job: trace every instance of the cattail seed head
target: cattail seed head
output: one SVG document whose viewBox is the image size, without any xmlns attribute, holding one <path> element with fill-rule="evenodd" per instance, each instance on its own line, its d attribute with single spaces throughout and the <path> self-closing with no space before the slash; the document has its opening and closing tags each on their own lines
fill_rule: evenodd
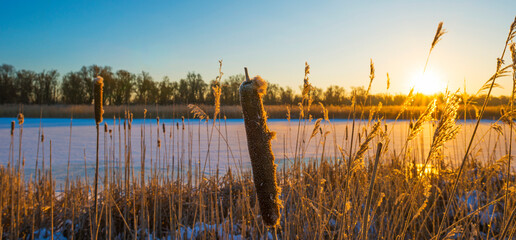
<svg viewBox="0 0 516 240">
<path fill-rule="evenodd" d="M 163 133 L 167 132 L 166 131 L 166 128 L 164 122 L 162 125 Z"/>
<path fill-rule="evenodd" d="M 104 86 L 103 82 L 103 78 L 99 76 L 97 76 L 94 81 L 94 102 L 95 118 L 96 124 L 100 124 L 103 120 L 103 112 L 104 114 L 103 105 L 103 86 Z"/>
<path fill-rule="evenodd" d="M 280 220 L 282 204 L 279 198 L 281 191 L 277 183 L 276 170 L 277 166 L 274 162 L 275 159 L 272 150 L 271 141 L 276 134 L 268 129 L 267 122 L 267 114 L 264 109 L 262 98 L 266 91 L 267 87 L 266 83 L 259 75 L 250 81 L 246 70 L 246 80 L 241 85 L 239 90 L 242 109 L 249 153 L 252 167 L 253 178 L 256 190 L 262 218 L 265 224 L 273 227 L 278 225 Z"/>
<path fill-rule="evenodd" d="M 24 122 L 24 115 L 21 113 L 20 112 L 17 116 L 19 126 L 20 124 L 21 126 Z"/>
<path fill-rule="evenodd" d="M 104 125 L 104 132 L 107 133 L 108 131 L 108 126 L 106 122 Z"/>
<path fill-rule="evenodd" d="M 12 121 L 11 124 L 11 136 L 15 135 L 14 134 L 15 125 L 15 121 Z"/>
<path fill-rule="evenodd" d="M 42 134 L 41 137 L 41 142 L 44 142 L 44 134 Z"/>
</svg>

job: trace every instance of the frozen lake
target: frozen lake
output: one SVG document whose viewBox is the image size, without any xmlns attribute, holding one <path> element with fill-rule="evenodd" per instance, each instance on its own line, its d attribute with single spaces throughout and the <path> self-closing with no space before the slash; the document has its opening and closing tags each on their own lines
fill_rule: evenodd
<svg viewBox="0 0 516 240">
<path fill-rule="evenodd" d="M 123 120 L 104 119 L 112 133 L 104 133 L 104 122 L 100 128 L 100 154 L 101 170 L 105 158 L 117 165 L 122 155 L 122 161 L 127 154 L 124 147 L 131 140 L 131 157 L 135 169 L 140 169 L 142 146 L 145 146 L 145 155 L 146 169 L 158 159 L 162 167 L 182 164 L 186 167 L 190 162 L 194 165 L 201 163 L 207 174 L 213 173 L 217 168 L 223 172 L 230 168 L 240 167 L 245 168 L 250 167 L 243 119 L 218 120 L 212 134 L 212 122 L 201 122 L 197 119 L 186 119 L 183 124 L 182 119 L 161 119 L 159 127 L 154 119 L 134 119 L 130 136 L 128 130 L 124 131 Z M 21 159 L 25 159 L 25 172 L 27 176 L 33 175 L 37 158 L 39 169 L 43 163 L 48 168 L 50 156 L 52 154 L 53 173 L 59 184 L 66 176 L 66 171 L 69 159 L 71 176 L 83 177 L 86 163 L 89 177 L 93 176 L 95 164 L 96 134 L 94 119 L 25 119 L 23 126 L 22 147 L 20 152 L 19 145 L 20 128 L 17 123 L 13 139 L 14 143 L 11 149 L 10 121 L 18 121 L 14 118 L 0 118 L 0 164 L 7 165 L 11 155 L 16 162 L 21 151 Z M 324 157 L 339 161 L 342 157 L 337 146 L 342 147 L 346 155 L 350 147 L 352 121 L 344 120 L 330 120 L 332 123 L 321 122 L 322 132 L 330 131 L 325 140 L 320 131 L 310 140 L 315 120 L 300 124 L 298 137 L 298 120 L 287 121 L 271 119 L 268 127 L 277 133 L 276 139 L 271 143 L 278 163 L 291 162 L 295 157 L 297 138 L 303 146 L 298 148 L 298 156 L 306 161 L 321 157 L 324 149 Z M 483 162 L 494 161 L 507 154 L 509 139 L 509 126 L 499 123 L 498 132 L 492 128 L 494 121 L 482 121 L 470 154 Z M 461 128 L 458 137 L 446 144 L 444 158 L 449 164 L 455 165 L 462 160 L 466 144 L 474 127 L 474 121 L 458 121 Z M 388 161 L 394 154 L 398 154 L 404 145 L 409 125 L 409 121 L 398 121 L 386 120 L 390 140 L 387 155 L 383 155 L 382 161 Z M 414 158 L 419 162 L 427 157 L 434 129 L 432 124 L 427 124 L 420 136 L 409 144 Z M 367 121 L 356 121 L 355 141 L 364 139 Z M 374 154 L 374 149 L 380 138 L 376 137 L 371 144 L 366 159 Z M 40 129 L 44 136 L 44 143 L 39 140 Z M 161 143 L 161 148 L 157 148 L 158 137 Z M 513 148 L 513 154 L 516 154 L 516 144 Z M 359 143 L 355 142 L 353 148 L 358 147 Z M 163 135 L 162 123 L 166 129 Z M 50 153 L 50 141 L 52 141 L 52 150 Z M 72 124 L 70 140 L 70 122 Z"/>
</svg>

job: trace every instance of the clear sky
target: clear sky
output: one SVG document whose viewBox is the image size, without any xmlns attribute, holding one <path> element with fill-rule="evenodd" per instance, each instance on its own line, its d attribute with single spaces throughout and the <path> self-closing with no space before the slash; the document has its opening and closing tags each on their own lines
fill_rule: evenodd
<svg viewBox="0 0 516 240">
<path fill-rule="evenodd" d="M 465 79 L 470 92 L 476 91 L 493 73 L 497 58 L 501 53 L 509 28 L 516 14 L 516 1 L 325 1 L 101 1 L 2 1 L 0 19 L 0 63 L 12 64 L 18 69 L 29 69 L 39 71 L 46 69 L 58 69 L 62 74 L 78 70 L 81 66 L 95 64 L 112 66 L 114 70 L 125 69 L 133 72 L 148 71 L 157 81 L 166 76 L 177 81 L 191 71 L 199 72 L 207 82 L 218 74 L 218 60 L 223 59 L 225 76 L 242 73 L 244 65 L 248 67 L 251 75 L 260 75 L 270 82 L 292 87 L 297 91 L 302 82 L 305 60 L 311 65 L 311 77 L 313 85 L 324 88 L 332 84 L 346 87 L 368 85 L 370 57 L 374 60 L 377 76 L 372 88 L 372 92 L 386 92 L 386 72 L 391 76 L 391 92 L 407 93 L 415 76 L 421 73 L 438 23 L 443 20 L 447 32 L 432 53 L 427 71 L 452 89 L 462 88 Z M 495 94 L 509 94 L 510 78 L 499 80 L 504 89 L 496 90 Z"/>
</svg>

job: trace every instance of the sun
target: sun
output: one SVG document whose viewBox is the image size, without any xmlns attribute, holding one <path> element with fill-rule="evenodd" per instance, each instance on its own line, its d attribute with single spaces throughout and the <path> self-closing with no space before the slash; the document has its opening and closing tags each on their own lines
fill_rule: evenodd
<svg viewBox="0 0 516 240">
<path fill-rule="evenodd" d="M 412 78 L 411 82 L 411 86 L 414 86 L 414 91 L 417 92 L 427 95 L 431 95 L 444 91 L 445 87 L 446 87 L 440 76 L 434 72 L 430 71 L 427 71 L 424 73 L 415 74 Z"/>
</svg>

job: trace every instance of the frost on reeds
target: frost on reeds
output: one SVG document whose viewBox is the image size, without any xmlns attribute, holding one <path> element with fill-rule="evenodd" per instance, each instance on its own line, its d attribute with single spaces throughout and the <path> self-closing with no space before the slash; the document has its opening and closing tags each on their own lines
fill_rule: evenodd
<svg viewBox="0 0 516 240">
<path fill-rule="evenodd" d="M 275 137 L 275 132 L 270 131 L 267 125 L 267 115 L 263 106 L 262 98 L 266 91 L 267 83 L 259 75 L 250 80 L 246 68 L 246 79 L 241 85 L 239 91 L 247 138 L 248 147 L 252 168 L 253 176 L 262 217 L 265 224 L 269 226 L 275 226 L 279 224 L 280 216 L 280 209 L 282 206 L 279 196 L 281 189 L 277 186 L 276 173 L 276 165 L 274 162 L 274 155 L 271 148 L 271 140 Z"/>
</svg>

